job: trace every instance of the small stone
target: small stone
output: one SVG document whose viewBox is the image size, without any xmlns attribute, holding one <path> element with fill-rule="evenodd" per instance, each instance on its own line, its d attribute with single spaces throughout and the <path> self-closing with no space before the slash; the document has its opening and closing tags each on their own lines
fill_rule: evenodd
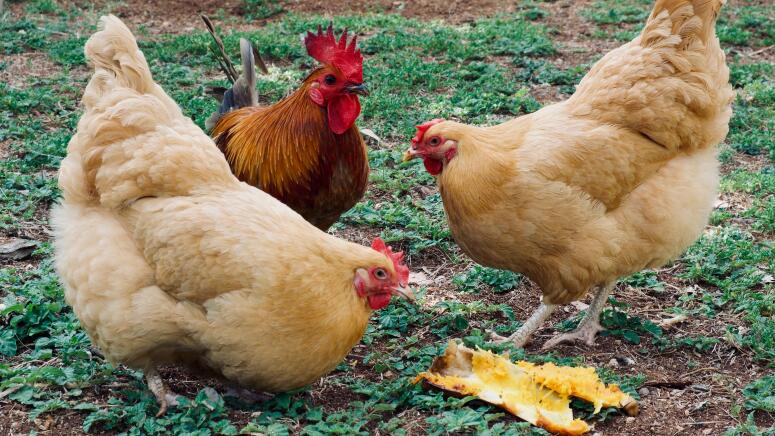
<svg viewBox="0 0 775 436">
<path fill-rule="evenodd" d="M 713 429 L 711 428 L 709 428 L 704 430 L 703 429 L 702 434 L 707 435 L 711 434 L 713 431 Z"/>
<path fill-rule="evenodd" d="M 37 247 L 37 242 L 35 241 L 17 238 L 13 238 L 4 244 L 0 244 L 0 258 L 15 260 L 22 260 L 30 256 Z"/>
<path fill-rule="evenodd" d="M 625 419 L 625 423 L 627 424 L 631 424 L 635 422 L 636 418 L 634 417 L 628 417 Z"/>
<path fill-rule="evenodd" d="M 642 397 L 648 396 L 650 392 L 648 388 L 646 387 L 644 387 L 638 390 L 638 394 Z"/>
<path fill-rule="evenodd" d="M 613 358 L 608 362 L 609 367 L 618 368 L 620 365 L 617 359 Z"/>
</svg>

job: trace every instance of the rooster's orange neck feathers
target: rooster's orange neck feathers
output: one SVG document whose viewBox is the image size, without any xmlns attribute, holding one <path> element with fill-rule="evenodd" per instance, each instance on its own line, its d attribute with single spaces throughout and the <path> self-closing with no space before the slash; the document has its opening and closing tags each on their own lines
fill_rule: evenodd
<svg viewBox="0 0 775 436">
<path fill-rule="evenodd" d="M 319 106 L 310 99 L 309 92 L 318 75 L 322 73 L 322 67 L 309 75 L 299 89 L 274 105 L 263 107 L 247 107 L 225 114 L 214 128 L 212 134 L 238 178 L 269 193 L 298 211 L 308 205 L 290 203 L 312 201 L 319 191 L 327 189 L 337 166 L 345 165 L 352 174 L 353 183 L 365 185 L 368 171 L 365 146 L 356 125 L 352 126 L 341 135 L 334 134 L 328 127 L 326 109 Z"/>
</svg>

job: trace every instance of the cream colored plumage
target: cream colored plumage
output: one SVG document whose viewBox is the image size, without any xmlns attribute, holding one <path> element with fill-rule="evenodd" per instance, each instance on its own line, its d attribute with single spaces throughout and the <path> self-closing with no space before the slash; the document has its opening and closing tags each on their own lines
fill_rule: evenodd
<svg viewBox="0 0 775 436">
<path fill-rule="evenodd" d="M 521 346 L 556 306 L 583 297 L 590 289 L 600 289 L 579 332 L 550 342 L 549 347 L 565 339 L 583 339 L 590 343 L 600 328 L 596 321 L 615 280 L 645 268 L 658 267 L 679 255 L 703 230 L 715 199 L 719 173 L 715 148 L 726 136 L 733 95 L 724 56 L 714 32 L 715 20 L 723 0 L 658 0 L 640 36 L 603 57 L 592 67 L 570 99 L 496 126 L 481 128 L 439 120 L 421 126 L 407 157 L 422 157 L 431 172 L 439 172 L 437 179 L 453 236 L 468 255 L 481 264 L 525 273 L 542 288 L 545 303 L 511 339 Z"/>
<path fill-rule="evenodd" d="M 375 299 L 384 304 L 406 284 L 401 265 L 387 249 L 377 250 L 340 240 L 313 227 L 295 212 L 265 193 L 235 179 L 217 146 L 179 108 L 152 79 L 148 66 L 130 31 L 115 16 L 102 17 L 101 30 L 90 38 L 84 51 L 96 70 L 83 95 L 84 112 L 60 169 L 59 182 L 64 198 L 52 214 L 57 269 L 65 286 L 65 296 L 91 338 L 110 360 L 145 370 L 152 389 L 164 406 L 169 397 L 154 370 L 158 363 L 181 362 L 205 366 L 232 381 L 264 391 L 281 391 L 301 387 L 333 369 L 363 335 Z"/>
</svg>

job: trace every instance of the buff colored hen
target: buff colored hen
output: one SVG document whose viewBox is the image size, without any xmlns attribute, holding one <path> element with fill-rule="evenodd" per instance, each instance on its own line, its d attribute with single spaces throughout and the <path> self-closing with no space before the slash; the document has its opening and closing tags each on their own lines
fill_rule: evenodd
<svg viewBox="0 0 775 436">
<path fill-rule="evenodd" d="M 217 147 L 154 82 L 145 59 L 129 29 L 114 16 L 101 19 L 101 30 L 90 38 L 84 50 L 95 71 L 82 99 L 85 110 L 61 166 L 59 182 L 64 197 L 51 216 L 55 234 L 56 266 L 65 286 L 65 295 L 88 334 L 109 359 L 145 371 L 149 386 L 164 408 L 176 397 L 168 392 L 155 370 L 159 363 L 177 362 L 206 368 L 231 381 L 261 391 L 276 392 L 302 387 L 333 369 L 362 337 L 372 311 L 386 306 L 393 295 L 412 297 L 405 287 L 409 272 L 398 253 L 394 253 L 378 238 L 371 248 L 343 241 L 318 230 L 285 205 L 260 190 L 237 180 Z"/>
<path fill-rule="evenodd" d="M 481 264 L 523 273 L 541 287 L 544 301 L 531 318 L 510 339 L 521 347 L 557 306 L 583 297 L 591 289 L 597 293 L 578 331 L 547 341 L 546 348 L 578 338 L 592 344 L 600 328 L 598 317 L 616 280 L 645 268 L 659 267 L 682 253 L 700 235 L 714 204 L 719 175 L 715 148 L 727 134 L 733 92 L 728 83 L 728 69 L 715 32 L 715 20 L 724 0 L 658 0 L 638 38 L 606 55 L 592 67 L 570 99 L 493 127 L 475 127 L 437 119 L 421 125 L 406 158 L 422 158 L 427 170 L 437 178 L 452 234 L 464 251 Z"/>
</svg>

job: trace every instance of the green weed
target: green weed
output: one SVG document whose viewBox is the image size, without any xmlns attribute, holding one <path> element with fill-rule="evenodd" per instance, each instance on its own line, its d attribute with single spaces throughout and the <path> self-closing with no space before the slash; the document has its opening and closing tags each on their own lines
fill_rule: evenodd
<svg viewBox="0 0 775 436">
<path fill-rule="evenodd" d="M 494 292 L 499 293 L 507 292 L 516 288 L 522 280 L 521 276 L 510 271 L 488 268 L 478 265 L 474 265 L 471 269 L 464 274 L 459 275 L 453 278 L 453 283 L 457 286 L 459 290 L 469 292 L 479 292 L 485 284 L 489 288 Z"/>
<path fill-rule="evenodd" d="M 719 17 L 717 27 L 717 33 L 721 42 L 730 44 L 741 45 L 763 46 L 772 45 L 775 40 L 775 8 L 771 5 L 765 5 L 759 6 L 748 5 L 728 7 Z"/>
<path fill-rule="evenodd" d="M 733 149 L 748 154 L 755 155 L 767 152 L 771 160 L 775 160 L 775 139 L 772 134 L 775 130 L 775 81 L 759 81 L 749 82 L 743 89 L 739 90 L 734 109 L 734 114 L 730 122 L 730 132 L 727 139 Z"/>
<path fill-rule="evenodd" d="M 653 2 L 646 0 L 630 0 L 624 1 L 600 0 L 594 2 L 589 9 L 585 9 L 581 15 L 597 24 L 607 24 L 636 23 L 644 23 L 647 17 Z"/>
<path fill-rule="evenodd" d="M 281 13 L 284 9 L 280 1 L 276 0 L 244 0 L 242 7 L 245 18 L 249 20 L 265 19 Z"/>
<path fill-rule="evenodd" d="M 762 81 L 773 80 L 773 65 L 768 63 L 759 62 L 757 63 L 746 64 L 732 63 L 729 65 L 730 69 L 730 83 L 736 88 L 741 88 L 758 81 Z"/>
<path fill-rule="evenodd" d="M 755 381 L 747 385 L 743 390 L 743 395 L 745 399 L 745 408 L 750 411 L 757 410 L 761 410 L 770 413 L 775 412 L 775 376 L 769 375 Z"/>
</svg>

